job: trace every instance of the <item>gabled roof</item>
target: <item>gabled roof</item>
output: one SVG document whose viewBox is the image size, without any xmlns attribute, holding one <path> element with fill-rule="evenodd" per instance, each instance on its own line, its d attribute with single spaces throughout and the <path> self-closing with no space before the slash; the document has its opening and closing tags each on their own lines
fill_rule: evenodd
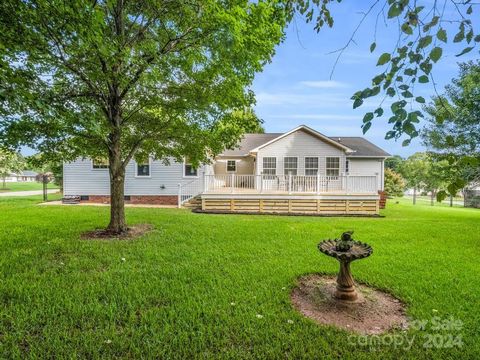
<svg viewBox="0 0 480 360">
<path fill-rule="evenodd" d="M 311 134 L 320 138 L 325 141 L 346 151 L 348 157 L 388 157 L 391 155 L 362 137 L 328 137 L 304 125 L 302 125 L 286 133 L 245 134 L 244 136 L 235 149 L 225 150 L 220 156 L 230 156 L 234 157 L 239 156 L 246 156 L 253 152 L 255 152 L 259 149 L 292 133 L 301 129 Z"/>
<path fill-rule="evenodd" d="M 245 134 L 235 149 L 230 150 L 226 150 L 220 155 L 231 156 L 247 156 L 251 150 L 276 138 L 284 134 L 282 133 L 265 133 L 261 134 L 255 133 L 248 133 L 250 134 Z"/>
<path fill-rule="evenodd" d="M 346 146 L 338 142 L 333 140 L 317 131 L 305 125 L 302 125 L 296 128 L 295 128 L 290 131 L 279 136 L 249 151 L 253 153 L 266 146 L 270 145 L 270 144 L 290 135 L 291 134 L 297 131 L 302 130 L 332 145 L 340 148 L 347 152 L 352 152 L 355 151 Z"/>
<path fill-rule="evenodd" d="M 25 176 L 34 177 L 38 175 L 38 173 L 34 171 L 28 170 L 24 170 L 21 174 L 21 176 Z"/>
<path fill-rule="evenodd" d="M 344 144 L 350 148 L 356 151 L 347 155 L 349 157 L 390 157 L 391 155 L 380 148 L 366 139 L 361 137 L 331 137 L 331 139 L 337 142 Z"/>
</svg>

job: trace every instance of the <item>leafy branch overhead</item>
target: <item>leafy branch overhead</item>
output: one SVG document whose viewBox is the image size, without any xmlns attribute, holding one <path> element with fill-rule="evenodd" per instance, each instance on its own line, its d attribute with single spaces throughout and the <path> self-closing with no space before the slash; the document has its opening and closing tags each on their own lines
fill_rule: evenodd
<svg viewBox="0 0 480 360">
<path fill-rule="evenodd" d="M 393 50 L 385 51 L 378 56 L 377 66 L 382 68 L 381 72 L 373 77 L 371 85 L 354 93 L 352 97 L 354 109 L 362 106 L 366 99 L 381 96 L 377 110 L 364 114 L 362 129 L 364 133 L 369 130 L 374 119 L 389 115 L 388 121 L 392 127 L 386 134 L 385 139 L 398 139 L 404 135 L 408 136 L 403 142 L 404 146 L 409 144 L 411 139 L 419 135 L 418 124 L 423 115 L 418 109 L 425 103 L 425 98 L 416 94 L 416 84 L 432 83 L 436 92 L 436 86 L 432 72 L 435 64 L 441 61 L 446 43 L 451 42 L 461 46 L 461 50 L 455 56 L 460 57 L 475 49 L 480 41 L 480 34 L 475 31 L 472 21 L 474 17 L 474 6 L 479 5 L 469 0 L 460 2 L 453 0 L 431 1 L 401 0 L 374 0 L 363 16 L 347 44 L 338 51 L 337 62 L 345 49 L 352 44 L 357 30 L 367 17 L 375 15 L 375 36 L 378 23 L 383 20 L 386 25 L 398 28 L 398 35 Z M 317 32 L 326 25 L 330 27 L 334 26 L 334 18 L 329 7 L 334 3 L 339 3 L 343 0 L 299 0 L 297 10 L 306 16 L 307 21 L 315 21 Z M 378 51 L 378 46 L 375 37 L 369 48 L 371 53 Z M 384 104 L 386 99 L 393 100 L 389 108 Z"/>
</svg>

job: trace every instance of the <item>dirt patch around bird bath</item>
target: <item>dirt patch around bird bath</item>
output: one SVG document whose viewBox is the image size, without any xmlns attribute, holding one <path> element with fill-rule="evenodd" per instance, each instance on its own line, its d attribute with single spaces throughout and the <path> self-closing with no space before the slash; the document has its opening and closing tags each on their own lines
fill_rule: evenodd
<svg viewBox="0 0 480 360">
<path fill-rule="evenodd" d="M 123 233 L 119 234 L 113 233 L 105 229 L 98 229 L 82 233 L 80 237 L 85 240 L 116 240 L 114 239 L 123 240 L 129 240 L 137 238 L 149 232 L 153 229 L 153 226 L 149 224 L 138 224 L 128 228 L 128 230 Z"/>
<path fill-rule="evenodd" d="M 346 330 L 368 335 L 381 334 L 388 331 L 398 329 L 408 329 L 408 322 L 405 313 L 405 307 L 403 303 L 389 294 L 362 284 L 355 284 L 359 299 L 354 302 L 349 302 L 338 300 L 333 297 L 336 285 L 336 277 L 312 274 L 299 278 L 298 285 L 291 293 L 291 299 L 295 308 L 305 316 L 312 319 L 316 322 L 325 325 L 332 325 Z"/>
</svg>

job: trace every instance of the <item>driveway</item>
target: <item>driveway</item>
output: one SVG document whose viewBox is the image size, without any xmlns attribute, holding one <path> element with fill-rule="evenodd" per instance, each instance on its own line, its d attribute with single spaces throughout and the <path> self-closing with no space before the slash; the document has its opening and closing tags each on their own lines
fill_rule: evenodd
<svg viewBox="0 0 480 360">
<path fill-rule="evenodd" d="M 24 196 L 41 195 L 43 194 L 43 190 L 32 190 L 28 191 L 22 191 L 4 192 L 0 192 L 0 197 L 20 197 Z M 52 194 L 57 192 L 60 190 L 58 189 L 51 189 L 47 190 L 47 194 Z"/>
</svg>

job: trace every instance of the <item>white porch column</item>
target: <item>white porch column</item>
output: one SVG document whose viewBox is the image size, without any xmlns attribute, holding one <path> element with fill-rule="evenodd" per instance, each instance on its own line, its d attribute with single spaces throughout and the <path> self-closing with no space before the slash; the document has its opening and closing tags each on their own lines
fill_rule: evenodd
<svg viewBox="0 0 480 360">
<path fill-rule="evenodd" d="M 235 186 L 234 188 L 235 175 L 233 172 L 231 175 L 231 191 L 232 195 L 235 191 L 234 192 Z"/>
<path fill-rule="evenodd" d="M 316 193 L 319 194 L 320 194 L 320 175 L 317 171 L 316 187 Z"/>
</svg>

